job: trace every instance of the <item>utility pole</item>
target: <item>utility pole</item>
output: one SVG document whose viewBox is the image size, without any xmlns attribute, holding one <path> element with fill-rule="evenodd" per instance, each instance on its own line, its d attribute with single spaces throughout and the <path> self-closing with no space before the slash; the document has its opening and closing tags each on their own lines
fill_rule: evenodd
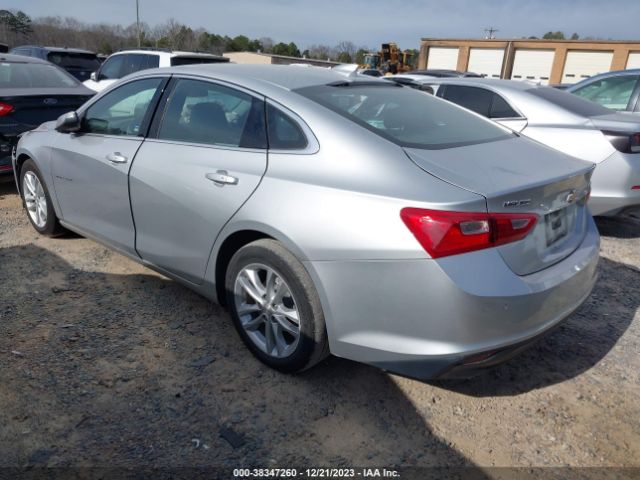
<svg viewBox="0 0 640 480">
<path fill-rule="evenodd" d="M 141 34 L 140 30 L 139 11 L 139 0 L 136 0 L 136 18 L 137 36 L 137 40 L 138 48 L 142 47 L 141 46 Z"/>
<path fill-rule="evenodd" d="M 495 39 L 495 32 L 498 32 L 499 30 L 492 27 L 490 27 L 484 29 L 485 35 L 485 39 Z"/>
</svg>

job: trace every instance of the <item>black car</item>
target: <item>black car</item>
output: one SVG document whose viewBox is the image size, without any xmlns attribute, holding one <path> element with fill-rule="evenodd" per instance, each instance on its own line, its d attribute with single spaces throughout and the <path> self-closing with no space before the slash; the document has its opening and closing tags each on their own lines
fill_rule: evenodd
<svg viewBox="0 0 640 480">
<path fill-rule="evenodd" d="M 455 70 L 437 69 L 428 69 L 424 70 L 415 70 L 407 73 L 413 75 L 422 75 L 440 78 L 467 77 L 480 78 L 483 76 L 477 73 L 471 72 L 463 72 Z"/>
<path fill-rule="evenodd" d="M 99 69 L 101 62 L 95 53 L 86 50 L 69 48 L 32 46 L 28 45 L 13 48 L 10 53 L 17 55 L 23 55 L 42 59 L 50 62 L 64 69 L 76 78 L 82 82 L 89 79 L 91 73 Z"/>
<path fill-rule="evenodd" d="M 35 58 L 0 53 L 0 175 L 12 173 L 11 153 L 21 133 L 35 128 L 44 122 L 56 119 L 62 114 L 77 109 L 96 93 L 85 87 L 67 72 L 48 62 Z"/>
</svg>

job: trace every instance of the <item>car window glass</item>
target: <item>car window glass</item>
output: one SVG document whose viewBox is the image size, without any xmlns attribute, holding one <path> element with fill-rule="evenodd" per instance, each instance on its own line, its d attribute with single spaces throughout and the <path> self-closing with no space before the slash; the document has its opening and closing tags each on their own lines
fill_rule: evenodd
<svg viewBox="0 0 640 480">
<path fill-rule="evenodd" d="M 47 56 L 47 60 L 65 69 L 80 69 L 94 71 L 100 67 L 100 63 L 94 54 L 59 52 L 50 52 Z"/>
<path fill-rule="evenodd" d="M 309 87 L 296 90 L 296 92 L 318 103 L 376 134 L 403 147 L 430 149 L 441 149 L 501 140 L 511 138 L 512 134 L 490 121 L 476 116 L 457 106 L 417 90 L 380 82 L 373 85 L 350 85 L 340 84 Z"/>
<path fill-rule="evenodd" d="M 618 110 L 626 110 L 630 99 L 638 80 L 640 76 L 636 75 L 623 75 L 625 76 L 612 77 L 600 79 L 578 88 L 572 92 L 577 95 L 588 100 L 595 102 L 607 108 Z"/>
<path fill-rule="evenodd" d="M 0 62 L 0 88 L 64 88 L 77 87 L 79 84 L 77 80 L 64 71 L 50 64 L 36 63 Z"/>
<path fill-rule="evenodd" d="M 151 78 L 128 83 L 105 95 L 88 108 L 82 119 L 82 132 L 89 133 L 116 135 L 137 136 L 154 94 L 162 81 L 162 78 Z"/>
<path fill-rule="evenodd" d="M 266 148 L 266 133 L 264 123 L 264 102 L 242 92 L 224 86 L 202 81 L 182 79 L 177 82 L 166 107 L 164 117 L 158 133 L 160 139 L 217 145 L 252 148 Z"/>
<path fill-rule="evenodd" d="M 447 85 L 443 98 L 466 108 L 487 117 L 490 115 L 490 109 L 493 98 L 492 92 L 481 88 L 453 85 Z"/>
<path fill-rule="evenodd" d="M 105 61 L 100 70 L 100 79 L 117 79 L 121 78 L 121 74 L 120 74 L 124 60 L 125 55 L 118 55 L 110 58 Z"/>
<path fill-rule="evenodd" d="M 270 149 L 304 149 L 307 145 L 307 140 L 303 132 L 298 123 L 280 110 L 269 104 L 267 110 L 267 115 L 269 146 Z"/>
<path fill-rule="evenodd" d="M 594 102 L 587 100 L 568 92 L 549 87 L 535 87 L 524 91 L 530 94 L 547 101 L 557 107 L 562 108 L 576 115 L 588 117 L 610 114 L 612 110 L 606 108 Z"/>
<path fill-rule="evenodd" d="M 171 66 L 177 66 L 193 64 L 204 64 L 225 62 L 225 59 L 220 59 L 215 57 L 199 56 L 175 56 L 170 59 Z"/>
<path fill-rule="evenodd" d="M 521 117 L 500 95 L 493 93 L 493 99 L 490 112 L 490 118 L 517 118 Z"/>
</svg>

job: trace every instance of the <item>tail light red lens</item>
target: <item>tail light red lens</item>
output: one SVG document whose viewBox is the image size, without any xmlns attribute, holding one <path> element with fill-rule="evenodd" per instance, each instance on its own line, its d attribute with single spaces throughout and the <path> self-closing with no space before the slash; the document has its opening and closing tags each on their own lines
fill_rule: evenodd
<svg viewBox="0 0 640 480">
<path fill-rule="evenodd" d="M 506 213 L 476 213 L 432 210 L 413 208 L 403 208 L 400 213 L 402 220 L 423 247 L 432 258 L 437 258 L 489 248 L 517 241 L 526 237 L 537 223 L 538 216 L 534 214 Z"/>
<path fill-rule="evenodd" d="M 12 112 L 15 108 L 13 106 L 5 103 L 0 102 L 0 117 L 5 116 Z"/>
</svg>

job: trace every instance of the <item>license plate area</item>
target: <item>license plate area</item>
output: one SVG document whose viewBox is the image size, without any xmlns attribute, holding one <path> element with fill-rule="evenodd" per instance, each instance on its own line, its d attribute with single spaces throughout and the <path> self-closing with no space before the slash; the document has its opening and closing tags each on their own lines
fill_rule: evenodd
<svg viewBox="0 0 640 480">
<path fill-rule="evenodd" d="M 546 233 L 546 242 L 547 246 L 551 246 L 559 240 L 567 235 L 568 231 L 568 226 L 567 209 L 564 208 L 545 215 Z"/>
</svg>

